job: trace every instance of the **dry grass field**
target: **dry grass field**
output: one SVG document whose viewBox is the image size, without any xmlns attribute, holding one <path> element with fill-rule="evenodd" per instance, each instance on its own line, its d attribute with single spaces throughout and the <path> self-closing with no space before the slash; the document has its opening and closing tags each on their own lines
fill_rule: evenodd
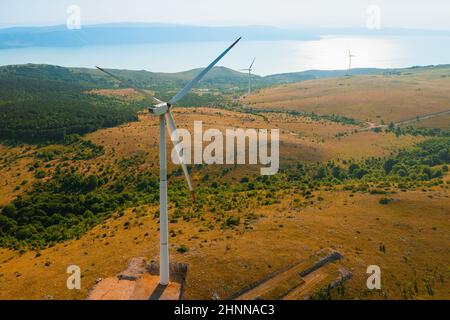
<svg viewBox="0 0 450 320">
<path fill-rule="evenodd" d="M 88 92 L 88 93 L 96 95 L 109 96 L 111 96 L 119 98 L 124 100 L 133 101 L 141 100 L 143 96 L 132 89 L 127 88 L 125 89 L 102 89 L 92 90 Z"/>
<path fill-rule="evenodd" d="M 414 299 L 448 298 L 449 287 L 448 250 L 450 243 L 449 226 L 449 190 L 437 189 L 426 192 L 420 191 L 393 194 L 395 201 L 386 206 L 378 204 L 379 195 L 357 194 L 351 197 L 349 192 L 318 192 L 323 199 L 306 208 L 298 209 L 292 206 L 291 195 L 287 194 L 285 200 L 276 205 L 255 210 L 261 217 L 249 230 L 242 227 L 226 230 L 204 228 L 214 218 L 207 213 L 205 221 L 178 222 L 169 226 L 175 236 L 170 237 L 170 252 L 172 260 L 189 264 L 185 298 L 189 299 L 218 297 L 225 298 L 241 288 L 286 265 L 307 257 L 321 248 L 330 247 L 340 252 L 344 257 L 342 263 L 353 272 L 353 277 L 346 285 L 345 295 L 336 298 Z M 152 216 L 156 208 L 142 207 L 128 210 L 123 217 L 116 217 L 95 228 L 79 240 L 69 241 L 41 251 L 39 256 L 34 252 L 19 253 L 0 249 L 0 298 L 45 299 L 84 299 L 97 280 L 113 276 L 123 270 L 133 257 L 144 256 L 150 260 L 158 258 L 158 223 Z M 371 264 L 380 265 L 382 272 L 382 290 L 374 292 L 365 289 L 366 269 Z M 66 288 L 66 267 L 72 264 L 79 265 L 82 271 L 82 289 L 71 291 Z M 184 244 L 189 249 L 188 253 L 180 254 L 175 249 Z M 129 228 L 124 227 L 125 222 L 131 223 Z M 386 251 L 379 250 L 382 244 Z M 431 286 L 433 295 L 428 294 Z"/>
<path fill-rule="evenodd" d="M 369 131 L 365 132 L 353 133 L 359 127 L 351 125 L 344 125 L 328 121 L 314 121 L 307 117 L 280 114 L 276 113 L 267 113 L 268 123 L 260 116 L 216 109 L 200 108 L 181 108 L 175 110 L 175 118 L 178 127 L 188 129 L 193 137 L 194 121 L 202 121 L 204 131 L 210 128 L 218 128 L 224 135 L 226 129 L 242 128 L 269 129 L 280 129 L 280 148 L 281 162 L 298 161 L 325 161 L 341 158 L 351 158 L 360 159 L 364 157 L 380 157 L 388 155 L 396 150 L 408 147 L 422 140 L 422 138 L 405 136 L 397 137 L 389 133 L 381 133 L 377 134 Z M 129 156 L 133 154 L 148 154 L 149 166 L 157 165 L 159 130 L 158 120 L 150 116 L 142 115 L 139 122 L 134 122 L 115 128 L 100 130 L 86 137 L 94 142 L 104 146 L 108 150 L 113 150 L 116 156 Z"/>
<path fill-rule="evenodd" d="M 410 119 L 421 115 L 448 110 L 450 109 L 450 67 L 440 67 L 435 70 L 429 69 L 419 72 L 412 70 L 399 75 L 395 74 L 391 75 L 354 76 L 342 78 L 307 81 L 267 88 L 243 98 L 242 103 L 252 108 L 288 110 L 314 112 L 318 114 L 335 114 L 379 124 L 383 121 L 387 123 Z"/>
<path fill-rule="evenodd" d="M 26 169 L 32 162 L 33 157 L 32 152 L 33 148 L 20 147 L 10 148 L 0 145 L 0 205 L 4 205 L 12 201 L 15 197 L 23 192 L 34 182 L 34 174 Z"/>
</svg>

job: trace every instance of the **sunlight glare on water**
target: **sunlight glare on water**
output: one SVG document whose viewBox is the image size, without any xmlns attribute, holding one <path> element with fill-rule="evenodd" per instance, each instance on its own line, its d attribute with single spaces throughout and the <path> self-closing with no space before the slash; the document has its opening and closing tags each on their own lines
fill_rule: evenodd
<svg viewBox="0 0 450 320">
<path fill-rule="evenodd" d="M 400 52 L 396 48 L 395 41 L 386 39 L 348 38 L 326 38 L 319 41 L 314 41 L 302 43 L 297 51 L 297 59 L 296 63 L 302 69 L 344 69 L 348 68 L 349 62 L 349 49 L 354 56 L 352 59 L 352 68 L 365 67 L 376 67 L 385 68 L 394 67 L 394 63 L 390 62 L 390 57 L 395 56 L 395 52 Z"/>
</svg>

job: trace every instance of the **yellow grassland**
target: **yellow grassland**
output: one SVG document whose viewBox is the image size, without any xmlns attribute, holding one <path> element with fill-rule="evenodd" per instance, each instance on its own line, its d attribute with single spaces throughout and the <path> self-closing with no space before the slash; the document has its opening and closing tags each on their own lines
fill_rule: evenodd
<svg viewBox="0 0 450 320">
<path fill-rule="evenodd" d="M 382 75 L 356 76 L 341 78 L 313 80 L 267 88 L 254 93 L 244 98 L 242 103 L 252 108 L 288 110 L 314 112 L 318 114 L 335 114 L 379 124 L 393 122 L 410 119 L 419 116 L 443 111 L 450 110 L 450 68 L 442 68 L 435 71 L 428 71 L 417 73 L 412 72 L 399 75 Z"/>
<path fill-rule="evenodd" d="M 346 298 L 402 299 L 404 290 L 417 299 L 448 298 L 449 287 L 448 250 L 450 244 L 449 189 L 436 189 L 428 192 L 418 191 L 403 192 L 393 195 L 394 201 L 386 206 L 378 204 L 379 195 L 357 194 L 351 198 L 349 192 L 318 192 L 323 199 L 310 206 L 296 208 L 291 200 L 296 194 L 287 194 L 281 203 L 268 207 L 254 209 L 255 213 L 263 216 L 249 230 L 241 226 L 236 229 L 221 230 L 218 226 L 211 230 L 204 226 L 214 221 L 213 214 L 205 213 L 205 221 L 178 222 L 169 226 L 176 236 L 170 238 L 170 252 L 172 260 L 189 264 L 185 298 L 189 299 L 200 298 L 208 299 L 215 295 L 223 298 L 288 264 L 304 259 L 321 248 L 330 247 L 338 251 L 344 256 L 342 263 L 353 272 L 353 277 L 346 285 Z M 130 259 L 137 256 L 145 256 L 150 260 L 158 258 L 158 223 L 153 217 L 156 207 L 142 207 L 128 210 L 124 216 L 111 219 L 96 227 L 79 240 L 73 240 L 41 251 L 37 258 L 35 252 L 19 253 L 4 249 L 0 250 L 0 298 L 44 299 L 49 296 L 55 299 L 84 299 L 97 279 L 113 276 L 125 268 Z M 369 265 L 380 265 L 382 272 L 382 291 L 368 291 L 364 285 L 367 278 L 366 270 Z M 80 266 L 83 275 L 82 289 L 73 291 L 66 288 L 66 267 L 72 264 Z M 186 245 L 190 250 L 184 254 L 176 253 L 176 247 Z M 426 288 L 427 282 L 432 286 L 434 296 L 429 296 Z M 126 221 L 132 226 L 128 229 L 123 228 Z M 386 247 L 385 252 L 380 251 L 380 243 Z M 419 289 L 415 294 L 414 285 Z"/>
</svg>

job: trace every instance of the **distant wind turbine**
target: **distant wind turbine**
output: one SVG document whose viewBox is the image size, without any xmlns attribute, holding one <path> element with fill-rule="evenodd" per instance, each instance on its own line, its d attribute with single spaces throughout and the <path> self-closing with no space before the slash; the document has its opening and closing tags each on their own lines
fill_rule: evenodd
<svg viewBox="0 0 450 320">
<path fill-rule="evenodd" d="M 352 67 L 352 58 L 356 56 L 352 54 L 349 48 L 349 50 L 348 50 L 349 56 L 349 70 L 348 68 L 349 74 L 350 74 Z"/>
<path fill-rule="evenodd" d="M 248 71 L 249 76 L 248 81 L 248 94 L 252 93 L 251 92 L 251 74 L 253 65 L 256 59 L 256 57 L 255 57 L 252 62 L 249 68 L 245 69 L 240 69 L 240 71 Z"/>
<path fill-rule="evenodd" d="M 169 284 L 169 263 L 168 240 L 168 222 L 167 199 L 167 172 L 166 149 L 166 125 L 171 137 L 176 128 L 174 118 L 171 110 L 174 104 L 187 95 L 190 91 L 242 38 L 239 38 L 222 53 L 208 66 L 204 69 L 179 92 L 171 99 L 167 102 L 158 99 L 147 92 L 135 86 L 126 80 L 114 75 L 107 71 L 98 67 L 97 68 L 125 85 L 144 95 L 153 105 L 148 109 L 151 114 L 159 117 L 160 129 L 160 144 L 159 149 L 160 171 L 160 284 L 164 286 Z M 195 201 L 193 188 L 190 176 L 182 152 L 182 147 L 176 141 L 172 141 L 176 149 L 176 152 L 179 159 L 190 191 Z"/>
</svg>

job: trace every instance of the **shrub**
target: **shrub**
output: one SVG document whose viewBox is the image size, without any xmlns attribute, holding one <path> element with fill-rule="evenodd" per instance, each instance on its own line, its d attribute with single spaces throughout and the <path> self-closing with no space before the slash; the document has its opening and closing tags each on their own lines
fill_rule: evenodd
<svg viewBox="0 0 450 320">
<path fill-rule="evenodd" d="M 393 199 L 385 198 L 383 198 L 379 200 L 379 204 L 386 205 L 393 201 Z"/>
<path fill-rule="evenodd" d="M 240 217 L 236 217 L 230 216 L 228 217 L 227 217 L 224 223 L 224 226 L 227 227 L 238 226 L 240 223 Z"/>
<path fill-rule="evenodd" d="M 176 249 L 178 253 L 183 254 L 187 252 L 188 250 L 188 248 L 184 245 L 182 245 L 180 246 Z"/>
</svg>

